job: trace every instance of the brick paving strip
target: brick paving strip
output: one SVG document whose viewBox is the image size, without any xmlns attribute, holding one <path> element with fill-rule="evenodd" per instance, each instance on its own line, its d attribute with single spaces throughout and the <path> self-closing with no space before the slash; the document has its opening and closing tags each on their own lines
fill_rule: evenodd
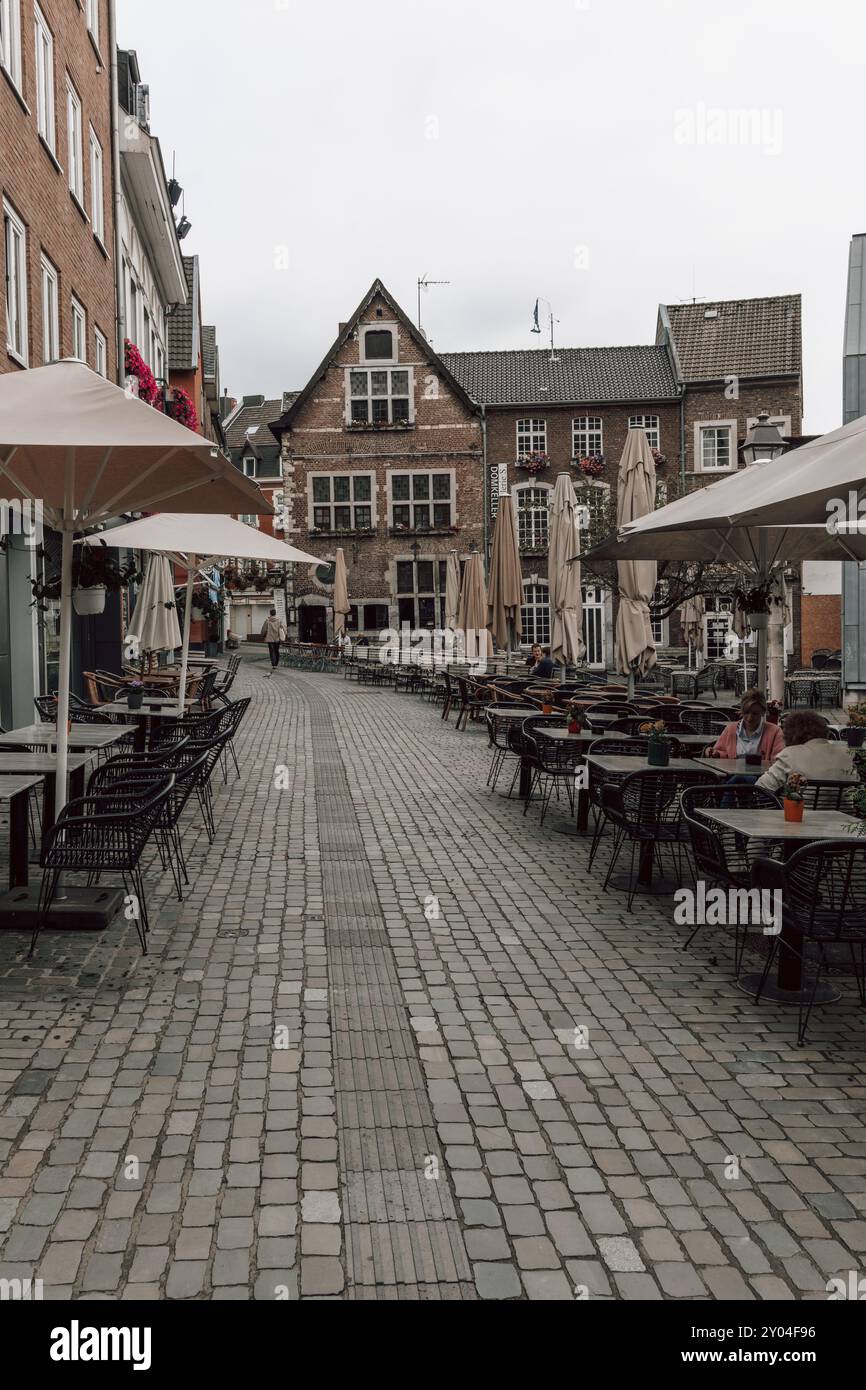
<svg viewBox="0 0 866 1390">
<path fill-rule="evenodd" d="M 153 866 L 151 955 L 140 958 L 131 922 L 97 936 L 46 935 L 28 964 L 20 937 L 0 935 L 0 1278 L 43 1278 L 50 1298 L 827 1298 L 827 1280 L 861 1269 L 866 1247 L 864 1024 L 850 989 L 841 1004 L 815 1014 L 807 1049 L 795 1049 L 792 1015 L 735 991 L 728 944 L 709 927 L 686 953 L 667 902 L 640 900 L 628 916 L 621 893 L 602 894 L 581 845 L 485 787 L 488 757 L 482 728 L 459 734 L 420 699 L 289 672 L 265 682 L 260 663 L 247 659 L 239 685 L 256 700 L 238 741 L 242 779 L 219 785 L 216 844 L 188 830 L 191 887 L 182 906 Z M 586 1028 L 587 1047 L 574 1047 L 575 1027 Z"/>
</svg>

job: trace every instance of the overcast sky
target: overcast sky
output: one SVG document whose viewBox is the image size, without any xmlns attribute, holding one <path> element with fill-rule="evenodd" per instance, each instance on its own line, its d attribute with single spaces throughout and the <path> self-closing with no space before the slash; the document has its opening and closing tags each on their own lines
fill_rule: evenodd
<svg viewBox="0 0 866 1390">
<path fill-rule="evenodd" d="M 537 296 L 552 301 L 560 346 L 652 343 L 658 303 L 800 292 L 804 299 L 805 429 L 818 433 L 841 423 L 841 357 L 848 246 L 851 233 L 866 230 L 862 170 L 862 64 L 866 41 L 866 9 L 844 0 L 581 0 L 279 0 L 118 0 L 120 45 L 137 49 L 144 81 L 151 86 L 151 123 L 170 169 L 173 151 L 193 229 L 183 249 L 201 256 L 204 320 L 217 324 L 223 386 L 238 395 L 301 388 L 376 275 L 415 319 L 419 274 L 452 282 L 423 296 L 424 326 L 438 351 L 538 347 L 529 330 Z"/>
</svg>

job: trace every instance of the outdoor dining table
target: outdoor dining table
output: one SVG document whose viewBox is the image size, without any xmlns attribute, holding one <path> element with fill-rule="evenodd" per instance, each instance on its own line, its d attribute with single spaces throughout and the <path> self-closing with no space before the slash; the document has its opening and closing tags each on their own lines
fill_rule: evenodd
<svg viewBox="0 0 866 1390">
<path fill-rule="evenodd" d="M 639 771 L 650 770 L 658 773 L 667 770 L 694 772 L 697 766 L 710 771 L 718 771 L 719 776 L 725 775 L 717 767 L 717 761 L 686 758 L 671 758 L 666 769 L 649 763 L 648 758 L 625 755 L 604 754 L 588 752 L 585 758 L 586 763 L 619 777 Z M 639 883 L 643 888 L 652 884 L 653 842 L 647 841 L 641 848 Z M 578 792 L 578 813 L 577 828 L 579 834 L 586 835 L 588 825 L 589 796 L 588 789 L 584 793 Z"/>
<path fill-rule="evenodd" d="M 146 749 L 153 719 L 178 719 L 179 715 L 176 702 L 169 695 L 165 699 L 153 698 L 144 700 L 140 709 L 130 709 L 125 701 L 117 701 L 100 707 L 104 712 L 128 714 L 130 720 L 135 721 L 135 731 L 133 746 L 136 752 L 142 752 Z M 185 711 L 192 701 L 186 700 Z"/>
<path fill-rule="evenodd" d="M 771 840 L 782 845 L 783 854 L 789 854 L 809 843 L 823 840 L 862 839 L 863 822 L 838 811 L 807 809 L 802 822 L 785 821 L 783 809 L 700 808 L 699 814 L 705 819 L 733 830 L 749 839 Z M 800 939 L 791 922 L 783 919 L 781 930 L 776 983 L 764 986 L 764 994 L 775 1002 L 786 1004 L 799 1004 L 813 995 L 811 989 L 803 986 L 803 962 L 794 949 L 790 949 L 788 942 L 800 947 Z M 841 995 L 831 984 L 819 985 L 813 1003 L 834 1003 Z M 738 979 L 738 987 L 747 993 L 756 994 L 762 973 L 755 972 Z"/>
<path fill-rule="evenodd" d="M 712 770 L 717 769 L 730 776 L 748 776 L 756 779 L 763 775 L 773 764 L 768 761 L 763 761 L 759 764 L 749 764 L 744 756 L 733 758 L 695 758 L 695 762 L 702 767 L 708 767 Z"/>
<path fill-rule="evenodd" d="M 73 724 L 68 736 L 68 747 L 76 751 L 105 749 L 127 737 L 133 730 L 133 725 Z M 57 744 L 57 730 L 55 724 L 43 723 L 20 727 L 0 734 L 0 749 L 28 747 L 54 749 Z"/>
<path fill-rule="evenodd" d="M 30 791 L 41 783 L 41 777 L 22 775 L 0 775 L 0 801 L 8 802 L 10 815 L 9 890 L 28 886 L 28 802 Z"/>
<path fill-rule="evenodd" d="M 53 752 L 14 751 L 0 748 L 0 774 L 12 774 L 16 776 L 27 776 L 36 781 L 44 781 L 42 816 L 42 831 L 43 845 L 55 822 L 55 802 L 57 754 Z M 85 769 L 92 759 L 92 753 L 70 753 L 68 758 L 69 788 L 70 800 L 84 796 Z"/>
</svg>

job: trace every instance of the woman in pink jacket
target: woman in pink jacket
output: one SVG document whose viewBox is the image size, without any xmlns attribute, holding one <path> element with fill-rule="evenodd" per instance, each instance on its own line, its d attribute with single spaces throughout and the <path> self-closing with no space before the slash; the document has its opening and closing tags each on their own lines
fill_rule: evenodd
<svg viewBox="0 0 866 1390">
<path fill-rule="evenodd" d="M 733 758 L 759 754 L 763 762 L 772 763 L 786 746 L 781 727 L 766 720 L 767 708 L 765 697 L 758 689 L 746 691 L 741 700 L 741 720 L 729 723 L 720 735 L 714 746 L 707 751 L 710 757 Z"/>
</svg>

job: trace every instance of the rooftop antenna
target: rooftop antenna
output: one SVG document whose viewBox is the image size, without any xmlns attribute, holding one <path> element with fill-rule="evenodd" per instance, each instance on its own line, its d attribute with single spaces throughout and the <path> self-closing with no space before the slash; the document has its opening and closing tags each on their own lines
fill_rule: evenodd
<svg viewBox="0 0 866 1390">
<path fill-rule="evenodd" d="M 418 292 L 418 319 L 417 319 L 419 331 L 423 332 L 422 325 L 421 302 L 422 290 L 426 291 L 432 286 L 443 286 L 450 285 L 451 281 L 439 280 L 430 280 L 426 274 L 420 276 L 417 282 Z"/>
<path fill-rule="evenodd" d="M 699 302 L 706 302 L 706 296 L 698 297 L 695 292 L 696 288 L 696 282 L 695 267 L 693 263 L 693 293 L 691 298 L 681 299 L 677 302 L 696 304 Z"/>
<path fill-rule="evenodd" d="M 555 324 L 560 322 L 554 315 L 551 303 L 546 299 L 541 298 L 536 301 L 534 312 L 534 321 L 531 332 L 540 335 L 542 331 L 540 323 L 539 311 L 541 304 L 546 305 L 549 315 L 550 351 L 550 362 L 556 364 L 559 360 L 555 352 Z"/>
</svg>

